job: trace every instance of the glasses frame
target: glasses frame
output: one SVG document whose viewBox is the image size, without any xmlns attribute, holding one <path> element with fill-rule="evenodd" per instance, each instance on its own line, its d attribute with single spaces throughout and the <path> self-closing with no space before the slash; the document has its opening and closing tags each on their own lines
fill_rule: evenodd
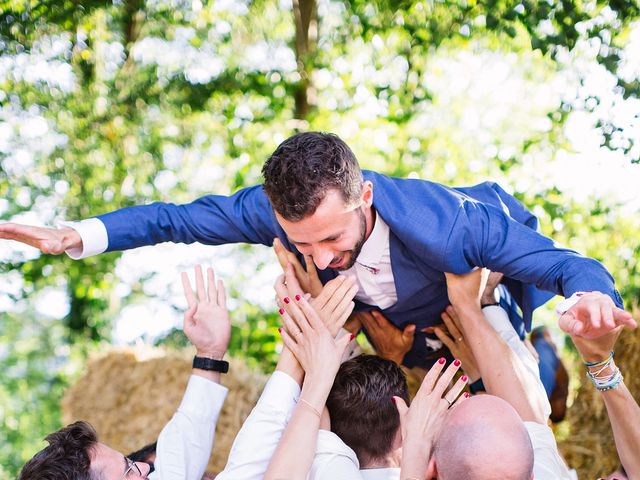
<svg viewBox="0 0 640 480">
<path fill-rule="evenodd" d="M 127 462 L 127 468 L 124 473 L 120 480 L 125 480 L 129 474 L 129 473 L 134 472 L 138 474 L 139 476 L 143 476 L 139 466 L 129 458 L 125 457 L 125 461 Z"/>
</svg>

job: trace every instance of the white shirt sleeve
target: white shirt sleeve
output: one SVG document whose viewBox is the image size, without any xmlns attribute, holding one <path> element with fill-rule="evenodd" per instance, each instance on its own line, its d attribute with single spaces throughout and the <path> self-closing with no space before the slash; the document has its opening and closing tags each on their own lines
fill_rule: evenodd
<svg viewBox="0 0 640 480">
<path fill-rule="evenodd" d="M 102 222 L 96 218 L 92 218 L 76 222 L 60 222 L 60 225 L 74 229 L 80 236 L 82 240 L 82 247 L 68 250 L 66 252 L 69 257 L 76 260 L 85 258 L 102 253 L 108 248 L 108 236 L 106 228 Z"/>
<path fill-rule="evenodd" d="M 526 371 L 530 376 L 530 381 L 526 382 L 530 389 L 529 396 L 536 399 L 542 407 L 545 416 L 548 418 L 551 413 L 551 409 L 545 389 L 540 378 L 540 373 L 538 363 L 514 329 L 509 319 L 507 312 L 501 306 L 487 306 L 482 309 L 483 314 L 487 320 L 502 338 L 514 352 L 524 366 Z"/>
<path fill-rule="evenodd" d="M 571 480 L 573 476 L 560 456 L 553 432 L 548 426 L 533 422 L 523 422 L 526 428 L 532 443 L 534 454 L 534 467 L 533 471 L 535 480 Z"/>
<path fill-rule="evenodd" d="M 325 430 L 320 430 L 318 434 L 317 444 L 315 457 L 309 473 L 307 477 L 308 480 L 362 480 L 362 476 L 359 470 L 359 463 L 355 452 L 342 441 L 335 433 Z"/>
<path fill-rule="evenodd" d="M 191 375 L 182 402 L 171 420 L 164 427 L 159 436 L 156 452 L 155 470 L 148 478 L 155 480 L 201 480 L 208 464 L 212 448 L 217 420 L 228 391 L 225 387 L 197 375 Z"/>
<path fill-rule="evenodd" d="M 259 400 L 234 440 L 225 469 L 217 476 L 215 480 L 258 480 L 263 478 L 272 457 L 289 420 L 296 406 L 300 393 L 300 386 L 288 375 L 280 371 L 275 371 L 267 383 Z"/>
</svg>

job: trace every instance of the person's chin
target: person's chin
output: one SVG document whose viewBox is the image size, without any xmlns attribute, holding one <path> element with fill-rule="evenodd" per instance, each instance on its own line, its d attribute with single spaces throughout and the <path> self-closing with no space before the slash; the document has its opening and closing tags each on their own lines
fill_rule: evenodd
<svg viewBox="0 0 640 480">
<path fill-rule="evenodd" d="M 338 271 L 344 271 L 352 268 L 355 263 L 355 259 L 351 254 L 345 253 L 341 258 L 339 262 L 330 265 L 330 269 L 331 268 Z"/>
</svg>

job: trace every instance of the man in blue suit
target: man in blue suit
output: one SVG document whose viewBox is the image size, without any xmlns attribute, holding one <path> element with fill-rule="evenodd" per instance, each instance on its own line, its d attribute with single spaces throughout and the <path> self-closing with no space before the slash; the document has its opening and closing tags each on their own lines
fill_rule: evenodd
<svg viewBox="0 0 640 480">
<path fill-rule="evenodd" d="M 0 227 L 0 237 L 23 241 L 51 254 L 66 251 L 79 258 L 104 251 L 124 250 L 167 241 L 189 243 L 220 244 L 242 242 L 272 245 L 275 236 L 290 250 L 313 259 L 323 283 L 339 274 L 355 276 L 360 288 L 356 297 L 360 308 L 379 308 L 398 328 L 414 323 L 418 330 L 440 322 L 440 314 L 448 304 L 444 272 L 462 274 L 480 266 L 505 274 L 505 284 L 522 311 L 523 325 L 529 331 L 532 311 L 557 293 L 571 298 L 561 311 L 560 326 L 568 332 L 594 338 L 620 325 L 636 326 L 630 315 L 622 310 L 622 301 L 614 286 L 613 278 L 600 263 L 558 246 L 537 232 L 537 220 L 522 204 L 494 183 L 484 183 L 473 187 L 454 189 L 428 181 L 392 178 L 374 172 L 361 171 L 353 153 L 343 141 L 333 134 L 306 132 L 289 137 L 275 151 L 263 166 L 264 185 L 246 188 L 229 197 L 208 195 L 186 205 L 159 203 L 122 209 L 58 230 L 5 224 Z M 430 365 L 425 338 L 417 334 L 412 350 L 403 358 L 406 366 Z"/>
</svg>

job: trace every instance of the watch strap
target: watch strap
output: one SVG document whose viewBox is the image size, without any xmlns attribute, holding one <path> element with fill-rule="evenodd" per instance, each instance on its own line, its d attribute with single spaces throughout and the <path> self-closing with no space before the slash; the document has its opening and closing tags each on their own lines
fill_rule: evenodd
<svg viewBox="0 0 640 480">
<path fill-rule="evenodd" d="M 211 359 L 211 358 L 202 357 L 194 356 L 192 367 L 203 370 L 212 371 L 223 373 L 227 373 L 229 368 L 229 364 L 227 361 Z"/>
</svg>

